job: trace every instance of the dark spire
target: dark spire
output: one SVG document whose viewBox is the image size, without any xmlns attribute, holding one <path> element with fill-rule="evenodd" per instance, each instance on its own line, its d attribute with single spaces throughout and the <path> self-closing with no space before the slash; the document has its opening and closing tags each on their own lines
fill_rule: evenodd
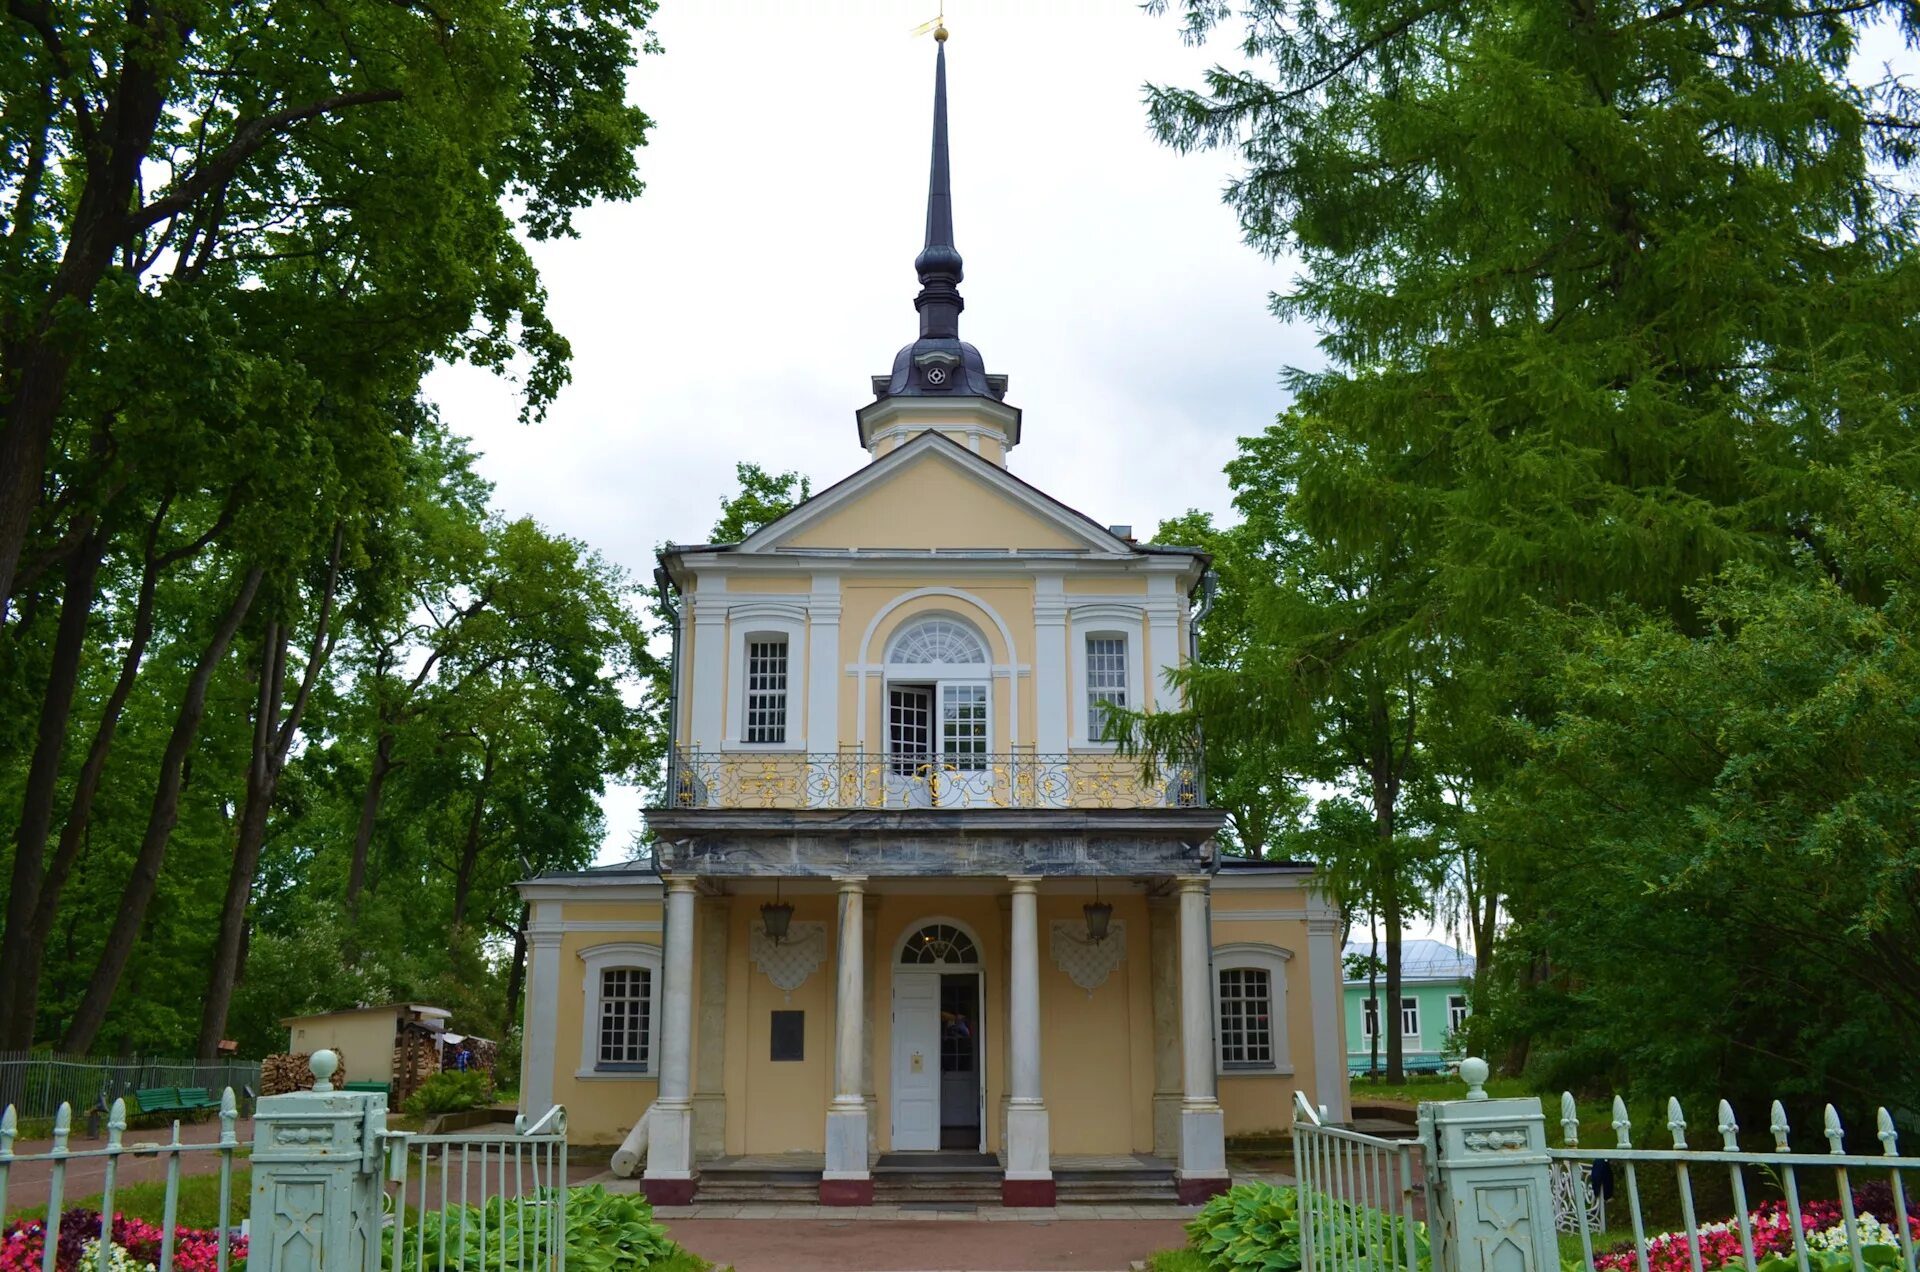
<svg viewBox="0 0 1920 1272">
<path fill-rule="evenodd" d="M 963 277 L 962 259 L 953 241 L 944 46 L 947 34 L 943 25 L 936 29 L 937 53 L 932 146 L 925 244 L 914 264 L 923 288 L 915 302 L 923 337 L 957 338 L 957 318 L 965 304 L 957 289 Z"/>
<path fill-rule="evenodd" d="M 978 350 L 958 338 L 958 317 L 965 305 L 958 288 L 963 276 L 962 259 L 953 241 L 951 178 L 949 160 L 944 25 L 934 29 L 937 48 L 932 144 L 925 243 L 914 264 L 922 287 L 914 302 L 919 315 L 919 338 L 898 352 L 891 374 L 873 379 L 876 400 L 899 396 L 986 397 L 1001 400 L 1006 390 L 1005 376 L 988 375 Z"/>
</svg>

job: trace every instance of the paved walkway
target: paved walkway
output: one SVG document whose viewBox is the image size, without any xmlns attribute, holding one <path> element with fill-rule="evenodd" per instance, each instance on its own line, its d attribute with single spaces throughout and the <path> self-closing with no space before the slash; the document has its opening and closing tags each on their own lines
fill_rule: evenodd
<svg viewBox="0 0 1920 1272">
<path fill-rule="evenodd" d="M 736 1219 L 667 1219 L 665 1224 L 674 1240 L 719 1266 L 731 1266 L 738 1272 L 1123 1272 L 1155 1251 L 1185 1243 L 1181 1219 L 1135 1220 L 1061 1219 L 1049 1211 L 1033 1210 L 1031 1220 L 1016 1222 L 955 1221 L 937 1212 L 916 1212 L 915 1220 L 808 1220 L 796 1222 L 747 1222 Z"/>
</svg>

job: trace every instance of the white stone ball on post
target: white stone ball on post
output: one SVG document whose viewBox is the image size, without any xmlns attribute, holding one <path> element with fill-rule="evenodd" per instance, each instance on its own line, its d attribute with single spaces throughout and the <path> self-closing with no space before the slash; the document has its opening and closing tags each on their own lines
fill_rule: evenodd
<svg viewBox="0 0 1920 1272">
<path fill-rule="evenodd" d="M 315 1080 L 313 1088 L 316 1092 L 330 1092 L 334 1090 L 331 1080 L 339 1067 L 339 1058 L 333 1050 L 322 1049 L 312 1053 L 308 1062 L 308 1066 Z"/>
<path fill-rule="evenodd" d="M 1459 1075 L 1469 1088 L 1465 1098 L 1469 1100 L 1485 1100 L 1489 1097 L 1484 1089 L 1484 1084 L 1490 1075 L 1490 1067 L 1485 1060 L 1475 1057 L 1468 1057 L 1461 1061 L 1458 1069 Z"/>
</svg>

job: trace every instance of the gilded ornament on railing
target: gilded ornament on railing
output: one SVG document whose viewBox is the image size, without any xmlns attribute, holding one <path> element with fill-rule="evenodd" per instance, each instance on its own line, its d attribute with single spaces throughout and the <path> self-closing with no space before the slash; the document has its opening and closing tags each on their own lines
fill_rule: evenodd
<svg viewBox="0 0 1920 1272">
<path fill-rule="evenodd" d="M 813 753 L 681 751 L 675 757 L 669 787 L 673 804 L 685 808 L 838 809 L 957 809 L 1078 808 L 1133 809 L 1201 806 L 1198 773 L 1192 766 L 1148 766 L 1138 758 L 1109 754 L 1013 754 L 927 756 L 864 752 Z"/>
</svg>

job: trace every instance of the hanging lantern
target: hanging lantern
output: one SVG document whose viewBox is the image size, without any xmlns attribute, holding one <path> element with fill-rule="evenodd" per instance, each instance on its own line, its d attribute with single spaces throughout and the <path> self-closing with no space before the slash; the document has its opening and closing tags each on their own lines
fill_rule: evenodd
<svg viewBox="0 0 1920 1272">
<path fill-rule="evenodd" d="M 779 884 L 776 880 L 776 902 L 763 904 L 760 909 L 764 929 L 770 941 L 777 945 L 784 940 L 788 932 L 793 913 L 793 906 L 789 903 L 784 903 L 779 900 Z"/>
<path fill-rule="evenodd" d="M 1095 902 L 1084 904 L 1083 909 L 1088 937 L 1092 941 L 1096 943 L 1102 942 L 1108 936 L 1113 907 L 1110 903 L 1105 903 L 1099 899 L 1098 879 L 1095 880 L 1096 896 Z"/>
</svg>

